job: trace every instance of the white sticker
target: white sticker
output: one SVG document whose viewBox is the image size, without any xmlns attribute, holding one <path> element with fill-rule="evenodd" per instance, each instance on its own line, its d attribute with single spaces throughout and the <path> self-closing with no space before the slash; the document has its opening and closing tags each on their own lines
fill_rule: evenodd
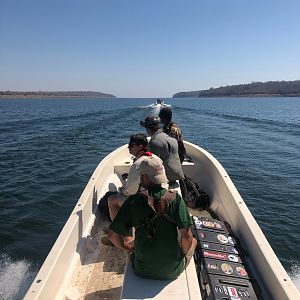
<svg viewBox="0 0 300 300">
<path fill-rule="evenodd" d="M 227 237 L 221 234 L 219 234 L 218 236 L 217 234 L 217 239 L 222 243 L 228 243 L 228 241 Z"/>
<path fill-rule="evenodd" d="M 236 262 L 238 262 L 238 257 L 234 255 L 228 255 L 228 259 L 231 261 Z"/>
</svg>

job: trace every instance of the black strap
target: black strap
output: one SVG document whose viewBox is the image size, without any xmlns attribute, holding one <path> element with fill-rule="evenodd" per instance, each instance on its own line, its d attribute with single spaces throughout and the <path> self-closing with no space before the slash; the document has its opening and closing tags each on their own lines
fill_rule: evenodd
<svg viewBox="0 0 300 300">
<path fill-rule="evenodd" d="M 172 199 L 168 199 L 167 200 L 166 195 L 174 194 L 175 193 L 171 191 L 167 191 L 162 197 L 158 199 L 154 199 L 154 201 L 161 201 L 162 199 L 166 201 L 166 206 L 163 212 L 156 211 L 156 213 L 153 217 L 149 218 L 146 218 L 143 224 L 134 227 L 137 229 L 141 228 L 142 227 L 147 226 L 148 229 L 150 224 L 152 226 L 154 226 L 154 222 L 157 218 L 162 216 L 163 217 L 169 221 L 176 224 L 176 221 L 167 214 L 168 208 L 170 204 L 176 197 L 176 193 L 175 195 Z M 146 195 L 142 194 L 139 195 L 143 196 L 148 202 L 148 198 Z M 153 237 L 151 236 L 150 236 L 148 233 L 148 237 Z"/>
</svg>

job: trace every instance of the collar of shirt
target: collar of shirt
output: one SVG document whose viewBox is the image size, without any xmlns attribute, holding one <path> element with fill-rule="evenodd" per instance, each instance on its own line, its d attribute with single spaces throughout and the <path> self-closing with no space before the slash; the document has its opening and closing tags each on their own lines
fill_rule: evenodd
<svg viewBox="0 0 300 300">
<path fill-rule="evenodd" d="M 164 131 L 160 128 L 161 129 L 159 129 L 151 136 L 151 140 L 152 139 L 158 134 Z"/>
<path fill-rule="evenodd" d="M 161 187 L 161 185 L 153 185 L 155 186 L 150 186 L 148 189 L 148 194 L 154 198 L 158 199 L 162 197 L 166 192 L 167 190 Z"/>
</svg>

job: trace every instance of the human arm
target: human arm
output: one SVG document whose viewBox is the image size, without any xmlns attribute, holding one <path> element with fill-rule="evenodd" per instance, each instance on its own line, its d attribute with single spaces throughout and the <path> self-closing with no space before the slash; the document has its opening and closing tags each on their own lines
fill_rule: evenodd
<svg viewBox="0 0 300 300">
<path fill-rule="evenodd" d="M 118 248 L 122 250 L 125 250 L 131 252 L 135 250 L 134 244 L 134 240 L 132 239 L 133 240 L 129 242 L 125 242 L 124 238 L 122 236 L 110 229 L 109 228 L 108 235 L 108 239 Z"/>
<path fill-rule="evenodd" d="M 186 267 L 194 254 L 195 249 L 197 245 L 197 240 L 193 237 L 191 228 L 192 222 L 191 218 L 185 203 L 181 196 L 177 194 L 177 211 L 176 222 L 180 233 L 181 239 L 180 243 L 181 245 L 182 254 L 183 254 L 186 260 Z"/>
<path fill-rule="evenodd" d="M 181 236 L 181 249 L 185 259 L 185 268 L 187 267 L 190 262 L 190 261 L 194 254 L 195 250 L 197 246 L 197 240 L 193 237 L 192 233 L 191 228 L 181 228 L 183 229 L 179 229 Z"/>
<path fill-rule="evenodd" d="M 136 163 L 134 163 L 130 168 L 129 170 L 128 177 L 123 190 L 122 191 L 123 194 L 126 195 L 132 195 L 136 193 L 138 191 L 140 183 L 140 175 Z"/>
<path fill-rule="evenodd" d="M 185 256 L 192 256 L 196 247 L 197 243 L 196 239 L 193 237 L 192 233 L 191 228 L 181 228 L 183 229 L 179 229 L 181 237 L 181 246 L 182 252 L 184 255 Z"/>
</svg>

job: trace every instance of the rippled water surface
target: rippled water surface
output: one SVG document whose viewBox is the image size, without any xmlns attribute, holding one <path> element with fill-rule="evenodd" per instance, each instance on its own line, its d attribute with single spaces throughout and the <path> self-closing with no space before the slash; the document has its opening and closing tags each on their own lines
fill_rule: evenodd
<svg viewBox="0 0 300 300">
<path fill-rule="evenodd" d="M 16 99 L 2 100 L 0 102 L 0 292 L 0 299 L 16 299 L 21 298 L 37 270 L 47 255 L 96 166 L 110 151 L 127 142 L 130 134 L 144 131 L 138 124 L 146 115 L 159 113 L 149 106 L 155 99 Z M 174 119 L 182 126 L 184 138 L 206 149 L 217 158 L 226 169 L 286 270 L 295 278 L 299 276 L 300 254 L 300 98 L 240 98 L 223 99 L 166 99 L 167 103 L 172 105 Z M 6 284 L 12 282 L 11 288 Z"/>
</svg>

